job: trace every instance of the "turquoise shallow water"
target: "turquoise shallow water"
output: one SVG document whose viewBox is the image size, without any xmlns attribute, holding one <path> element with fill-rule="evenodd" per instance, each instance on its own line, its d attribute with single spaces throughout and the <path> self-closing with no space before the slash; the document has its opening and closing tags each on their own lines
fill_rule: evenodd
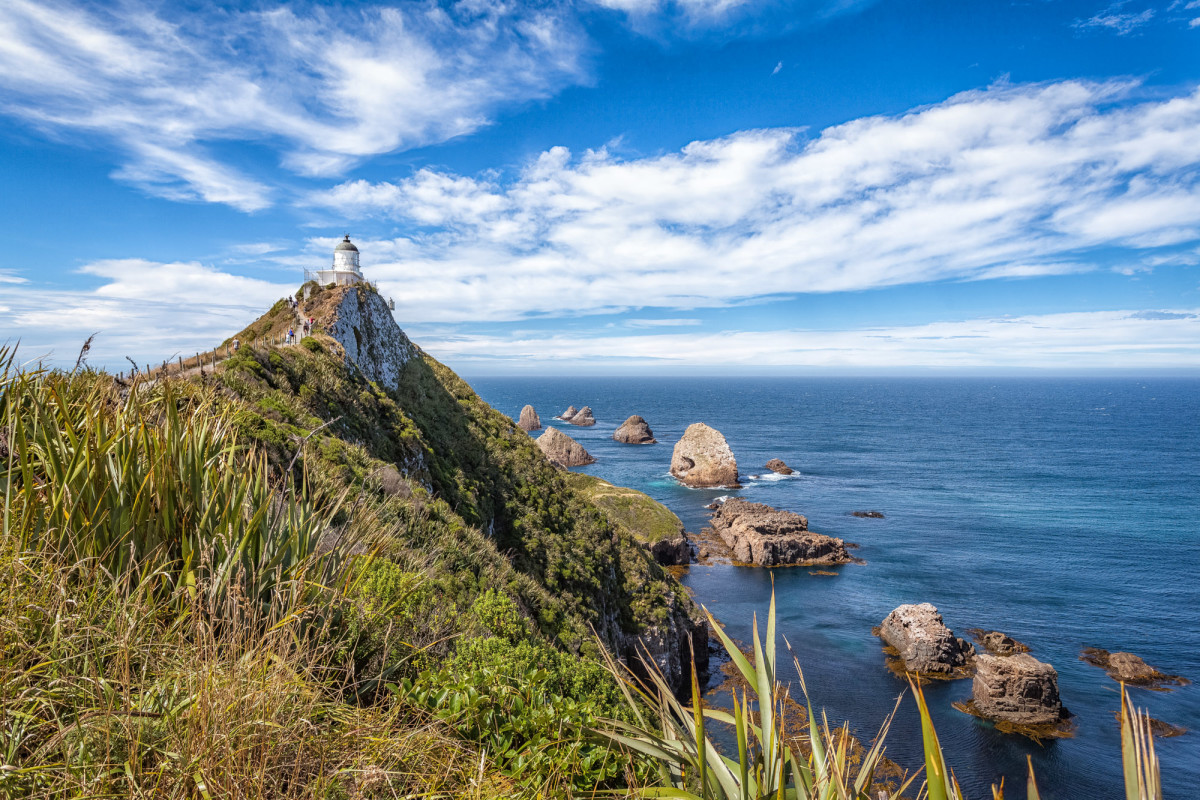
<svg viewBox="0 0 1200 800">
<path fill-rule="evenodd" d="M 672 446 L 689 423 L 701 420 L 724 432 L 746 476 L 740 496 L 807 515 L 811 529 L 857 542 L 866 565 L 842 567 L 837 578 L 810 576 L 807 570 L 693 566 L 684 582 L 734 635 L 748 640 L 751 616 L 766 610 L 773 572 L 782 634 L 796 647 L 815 703 L 869 739 L 905 686 L 885 668 L 879 641 L 869 633 L 895 605 L 931 601 L 960 636 L 970 627 L 999 629 L 1030 645 L 1034 656 L 1055 665 L 1064 702 L 1077 719 L 1077 737 L 1036 745 L 953 710 L 950 703 L 970 695 L 970 681 L 935 684 L 926 690 L 947 755 L 970 798 L 990 797 L 989 785 L 1004 776 L 1009 787 L 1023 783 L 1025 756 L 1032 756 L 1044 798 L 1113 798 L 1121 794 L 1117 684 L 1077 658 L 1082 646 L 1133 651 L 1163 671 L 1200 678 L 1200 379 L 585 379 L 483 378 L 472 382 L 485 400 L 514 418 L 528 401 L 547 423 L 565 428 L 599 460 L 582 470 L 646 492 L 673 509 L 693 532 L 706 524 L 705 505 L 726 492 L 684 489 L 667 475 Z M 1136 703 L 1166 721 L 1192 729 L 1182 737 L 1157 742 L 1167 796 L 1190 797 L 1200 785 L 1200 685 L 1166 692 L 1133 689 Z M 920 764 L 920 742 L 914 707 L 909 700 L 893 727 L 887 754 L 908 767 Z M 634 412 L 647 418 L 661 444 L 629 447 L 610 440 L 614 428 Z M 584 430 L 552 421 L 552 416 L 571 405 L 591 405 L 599 424 Z M 761 466 L 771 457 L 783 458 L 799 474 L 779 480 Z M 851 510 L 882 510 L 884 520 L 854 518 Z"/>
</svg>

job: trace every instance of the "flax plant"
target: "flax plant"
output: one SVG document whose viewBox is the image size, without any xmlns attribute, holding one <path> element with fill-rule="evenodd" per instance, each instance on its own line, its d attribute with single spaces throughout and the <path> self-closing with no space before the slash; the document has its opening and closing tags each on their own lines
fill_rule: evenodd
<svg viewBox="0 0 1200 800">
<path fill-rule="evenodd" d="M 318 542 L 330 523 L 331 509 L 319 509 L 289 484 L 273 482 L 262 456 L 238 442 L 229 408 L 214 391 L 167 381 L 149 389 L 136 383 L 123 392 L 109 377 L 90 372 L 69 374 L 17 368 L 12 351 L 0 347 L 0 434 L 3 438 L 0 491 L 4 498 L 3 531 L 24 552 L 54 552 L 62 562 L 87 564 L 112 576 L 141 576 L 157 584 L 163 597 L 182 598 L 174 589 L 208 593 L 207 604 L 215 607 L 235 588 L 239 596 L 256 603 L 272 603 L 277 587 L 302 592 L 304 580 L 323 579 L 336 565 L 325 558 L 322 573 L 313 573 Z"/>
</svg>

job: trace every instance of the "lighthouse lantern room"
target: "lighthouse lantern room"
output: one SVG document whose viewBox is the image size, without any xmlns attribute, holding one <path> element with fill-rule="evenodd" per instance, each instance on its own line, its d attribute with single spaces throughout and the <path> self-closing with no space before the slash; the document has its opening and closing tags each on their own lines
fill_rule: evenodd
<svg viewBox="0 0 1200 800">
<path fill-rule="evenodd" d="M 333 260 L 331 268 L 314 271 L 305 269 L 305 280 L 314 280 L 323 285 L 353 285 L 363 280 L 360 263 L 360 253 L 347 234 L 335 247 L 333 255 Z"/>
</svg>

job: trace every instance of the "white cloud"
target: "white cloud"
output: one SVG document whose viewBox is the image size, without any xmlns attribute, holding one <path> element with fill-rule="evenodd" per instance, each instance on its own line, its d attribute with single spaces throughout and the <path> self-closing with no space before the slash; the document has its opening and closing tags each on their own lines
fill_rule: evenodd
<svg viewBox="0 0 1200 800">
<path fill-rule="evenodd" d="M 814 367 L 832 369 L 917 367 L 942 368 L 1148 369 L 1165 368 L 1200 368 L 1200 308 L 1146 311 L 1121 310 L 936 322 L 921 325 L 837 330 L 708 331 L 684 334 L 649 334 L 625 336 L 558 335 L 518 338 L 483 336 L 422 337 L 419 342 L 433 355 L 452 364 L 486 363 L 525 368 L 565 363 L 634 367 L 641 365 L 701 369 L 722 366 L 756 368 Z"/>
<path fill-rule="evenodd" d="M 1106 29 L 1114 32 L 1118 35 L 1126 35 L 1149 22 L 1155 15 L 1154 9 L 1150 8 L 1135 13 L 1121 11 L 1128 4 L 1128 0 L 1123 0 L 1113 4 L 1087 20 L 1075 20 L 1074 27 L 1081 29 Z"/>
<path fill-rule="evenodd" d="M 253 141 L 281 149 L 286 167 L 305 175 L 334 175 L 369 156 L 445 140 L 487 125 L 498 106 L 545 96 L 582 75 L 579 59 L 584 43 L 575 23 L 551 5 L 538 10 L 510 4 L 459 3 L 444 7 L 420 4 L 359 10 L 343 7 L 189 12 L 174 20 L 156 5 L 121 4 L 118 8 L 34 0 L 8 0 L 0 5 L 0 109 L 54 135 L 101 135 L 124 151 L 125 164 L 114 174 L 165 197 L 223 203 L 251 212 L 272 203 L 271 190 L 215 155 L 228 140 Z"/>
<path fill-rule="evenodd" d="M 771 74 L 775 75 L 782 71 L 784 65 L 782 61 L 779 61 L 774 67 Z"/>
<path fill-rule="evenodd" d="M 83 341 L 92 333 L 99 332 L 89 358 L 90 363 L 108 365 L 116 371 L 125 368 L 127 355 L 141 363 L 160 361 L 175 354 L 186 355 L 209 349 L 258 317 L 277 299 L 295 290 L 294 283 L 280 284 L 229 274 L 197 263 L 159 263 L 136 259 L 94 261 L 81 269 L 82 273 L 103 279 L 94 290 L 63 290 L 29 283 L 5 291 L 5 330 L 20 331 L 21 351 L 26 359 L 48 355 L 55 364 L 73 363 Z M 0 344 L 9 337 L 0 335 Z"/>
<path fill-rule="evenodd" d="M 898 117 L 870 117 L 827 129 L 811 140 L 790 129 L 744 131 L 722 139 L 694 142 L 677 153 L 625 161 L 602 149 L 574 157 L 562 147 L 546 151 L 509 182 L 490 174 L 475 178 L 424 169 L 396 183 L 347 182 L 310 200 L 348 215 L 379 216 L 416 226 L 420 232 L 401 239 L 360 242 L 369 273 L 397 298 L 400 319 L 416 322 L 520 319 L 528 315 L 574 315 L 641 307 L 682 309 L 728 305 L 764 296 L 857 290 L 908 283 L 1060 274 L 1093 268 L 1102 251 L 1117 248 L 1135 262 L 1161 248 L 1200 241 L 1200 91 L 1164 100 L 1132 103 L 1130 85 L 1067 82 L 969 92 Z"/>
<path fill-rule="evenodd" d="M 9 284 L 19 284 L 28 282 L 25 278 L 17 275 L 11 270 L 0 270 L 0 284 L 8 283 Z"/>
</svg>

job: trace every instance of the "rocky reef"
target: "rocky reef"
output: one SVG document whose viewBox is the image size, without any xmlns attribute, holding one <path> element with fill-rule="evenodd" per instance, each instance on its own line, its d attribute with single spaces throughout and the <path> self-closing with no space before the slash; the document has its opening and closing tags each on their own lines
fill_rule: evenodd
<svg viewBox="0 0 1200 800">
<path fill-rule="evenodd" d="M 971 628 L 966 631 L 975 639 L 976 643 L 983 647 L 989 654 L 999 656 L 1007 656 L 1030 651 L 1028 646 L 999 631 L 988 631 L 976 628 Z"/>
<path fill-rule="evenodd" d="M 632 415 L 626 419 L 611 437 L 616 441 L 628 444 L 652 444 L 657 442 L 645 419 L 638 415 Z"/>
<path fill-rule="evenodd" d="M 594 463 L 595 459 L 587 452 L 585 448 L 568 435 L 555 428 L 551 427 L 536 439 L 536 443 L 550 461 L 564 467 L 580 466 Z"/>
<path fill-rule="evenodd" d="M 1088 647 L 1081 652 L 1080 659 L 1090 664 L 1103 668 L 1112 679 L 1131 685 L 1158 690 L 1168 690 L 1173 686 L 1187 685 L 1189 681 L 1182 676 L 1166 674 L 1147 664 L 1143 659 L 1129 652 L 1117 652 L 1111 653 L 1103 649 Z"/>
<path fill-rule="evenodd" d="M 881 512 L 873 510 L 858 510 L 851 512 L 851 516 L 859 518 L 882 519 L 886 516 Z"/>
<path fill-rule="evenodd" d="M 696 488 L 726 487 L 738 488 L 738 466 L 730 447 L 721 433 L 703 423 L 692 423 L 686 430 L 682 438 L 675 444 L 669 473 L 686 486 Z"/>
<path fill-rule="evenodd" d="M 527 404 L 522 408 L 517 425 L 522 429 L 528 432 L 541 429 L 542 425 L 540 421 L 540 417 L 532 406 Z"/>
<path fill-rule="evenodd" d="M 730 549 L 736 561 L 763 566 L 783 566 L 800 565 L 807 566 L 844 564 L 854 560 L 848 552 L 844 540 L 809 531 L 807 519 L 801 515 L 731 497 L 713 513 L 710 523 L 713 529 Z"/>
<path fill-rule="evenodd" d="M 785 475 L 790 475 L 794 473 L 793 469 L 780 459 L 775 458 L 766 462 L 765 467 L 775 473 Z"/>
<path fill-rule="evenodd" d="M 900 605 L 886 617 L 877 632 L 886 644 L 893 648 L 903 670 L 924 677 L 951 679 L 967 677 L 970 673 L 975 652 L 972 645 L 957 637 L 945 625 L 936 607 L 928 603 Z"/>
</svg>

